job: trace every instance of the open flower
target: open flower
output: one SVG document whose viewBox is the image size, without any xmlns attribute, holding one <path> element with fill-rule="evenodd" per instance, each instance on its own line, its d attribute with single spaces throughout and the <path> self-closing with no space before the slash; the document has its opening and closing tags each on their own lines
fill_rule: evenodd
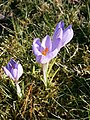
<svg viewBox="0 0 90 120">
<path fill-rule="evenodd" d="M 12 59 L 8 62 L 8 63 L 6 67 L 3 67 L 4 71 L 6 74 L 8 76 L 15 81 L 19 81 L 18 80 L 21 76 L 23 73 L 23 69 L 21 65 L 22 64 L 19 64 Z"/>
<path fill-rule="evenodd" d="M 43 38 L 42 43 L 41 43 L 39 38 L 35 38 L 33 44 L 33 51 L 36 57 L 37 62 L 41 63 L 42 64 L 48 63 L 50 60 L 57 56 L 58 53 L 60 49 L 66 45 L 71 40 L 73 36 L 73 32 L 72 27 L 70 24 L 65 30 L 64 27 L 64 22 L 62 21 L 58 23 L 56 27 L 53 35 L 52 40 L 51 39 L 49 35 L 47 35 Z"/>
<path fill-rule="evenodd" d="M 53 46 L 52 47 L 52 42 L 49 36 L 47 34 L 42 41 L 42 43 L 41 43 L 39 38 L 34 39 L 33 46 L 33 50 L 36 57 L 36 59 L 39 63 L 43 64 L 47 63 L 56 56 L 58 52 L 57 48 L 56 48 L 52 50 Z"/>
</svg>

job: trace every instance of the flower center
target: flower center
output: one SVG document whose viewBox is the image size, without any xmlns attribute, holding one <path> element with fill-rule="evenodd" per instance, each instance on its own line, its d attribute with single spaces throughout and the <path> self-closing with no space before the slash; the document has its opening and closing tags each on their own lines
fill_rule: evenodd
<svg viewBox="0 0 90 120">
<path fill-rule="evenodd" d="M 42 53 L 45 57 L 46 56 L 49 50 L 47 47 L 42 51 Z"/>
</svg>

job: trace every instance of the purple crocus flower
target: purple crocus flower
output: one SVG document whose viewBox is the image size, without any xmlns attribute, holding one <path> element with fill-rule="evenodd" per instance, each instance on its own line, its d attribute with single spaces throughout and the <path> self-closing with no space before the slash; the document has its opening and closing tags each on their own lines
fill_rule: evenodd
<svg viewBox="0 0 90 120">
<path fill-rule="evenodd" d="M 16 82 L 17 82 L 19 78 L 20 78 L 23 73 L 23 69 L 21 65 L 22 64 L 19 64 L 12 59 L 8 62 L 8 63 L 6 67 L 3 67 L 4 71 L 6 74 L 8 76 Z"/>
<path fill-rule="evenodd" d="M 64 27 L 64 22 L 62 21 L 58 23 L 56 27 L 53 35 L 52 40 L 51 39 L 49 35 L 46 35 L 43 39 L 41 43 L 39 38 L 35 38 L 33 44 L 32 49 L 33 47 L 33 51 L 36 57 L 37 62 L 42 63 L 40 64 L 45 64 L 47 63 L 52 59 L 57 56 L 57 55 L 61 48 L 65 46 L 69 41 L 70 43 L 71 38 L 72 40 L 73 34 L 72 25 L 69 25 L 65 30 Z"/>
<path fill-rule="evenodd" d="M 58 51 L 68 43 L 70 42 L 73 37 L 73 32 L 72 25 L 69 25 L 65 30 L 64 26 L 64 22 L 62 21 L 60 22 L 56 25 L 56 26 L 53 36 L 52 40 L 53 42 L 53 48 L 54 50 L 57 46 Z"/>
<path fill-rule="evenodd" d="M 19 64 L 12 59 L 8 62 L 8 63 L 6 67 L 3 67 L 4 71 L 6 74 L 8 76 L 15 81 L 16 86 L 17 90 L 17 94 L 19 98 L 20 97 L 21 99 L 22 95 L 21 91 L 18 81 L 19 79 L 23 73 L 23 69 L 21 65 L 22 64 Z"/>
</svg>

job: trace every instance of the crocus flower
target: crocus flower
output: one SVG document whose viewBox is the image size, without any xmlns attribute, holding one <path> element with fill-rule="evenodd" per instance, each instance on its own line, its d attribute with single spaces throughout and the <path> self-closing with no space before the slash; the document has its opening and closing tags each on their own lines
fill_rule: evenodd
<svg viewBox="0 0 90 120">
<path fill-rule="evenodd" d="M 73 37 L 73 32 L 72 25 L 69 25 L 65 30 L 64 26 L 64 22 L 62 21 L 60 22 L 56 25 L 56 26 L 53 36 L 52 40 L 53 42 L 53 49 L 57 48 L 59 52 L 60 50 L 60 49 L 66 45 L 66 44 L 70 42 Z"/>
<path fill-rule="evenodd" d="M 72 27 L 70 24 L 65 30 L 64 27 L 64 22 L 62 21 L 58 23 L 56 27 L 53 35 L 52 40 L 51 39 L 49 35 L 46 35 L 43 39 L 41 43 L 39 38 L 35 38 L 33 42 L 33 46 L 32 46 L 34 54 L 35 54 L 37 62 L 41 63 L 42 64 L 48 63 L 50 60 L 57 56 L 57 55 L 61 48 L 65 46 L 72 38 L 73 36 L 73 32 Z"/>
<path fill-rule="evenodd" d="M 19 64 L 12 59 L 8 62 L 8 63 L 6 67 L 3 67 L 4 71 L 6 74 L 8 76 L 15 81 L 19 81 L 18 80 L 21 76 L 23 73 L 23 69 L 21 65 L 22 64 Z"/>
<path fill-rule="evenodd" d="M 8 62 L 8 63 L 6 67 L 3 67 L 5 74 L 15 81 L 15 82 L 17 89 L 17 94 L 20 98 L 22 96 L 20 87 L 18 81 L 21 76 L 23 73 L 23 69 L 21 65 L 22 64 L 19 64 L 12 59 Z"/>
<path fill-rule="evenodd" d="M 33 50 L 36 57 L 37 62 L 38 62 L 42 64 L 48 63 L 48 62 L 56 56 L 58 52 L 57 48 L 56 48 L 52 50 L 53 46 L 52 45 L 51 37 L 50 39 L 49 35 L 46 35 L 42 41 L 42 43 L 41 43 L 39 38 L 34 39 L 33 46 Z"/>
</svg>

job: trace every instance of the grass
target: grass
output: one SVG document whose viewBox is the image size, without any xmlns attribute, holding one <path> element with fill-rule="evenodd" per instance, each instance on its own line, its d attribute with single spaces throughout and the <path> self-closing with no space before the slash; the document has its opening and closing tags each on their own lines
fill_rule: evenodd
<svg viewBox="0 0 90 120">
<path fill-rule="evenodd" d="M 64 120 L 70 120 L 74 119 L 81 120 L 90 120 L 90 59 L 90 49 L 89 51 L 90 43 L 90 5 L 89 0 L 83 0 L 79 2 L 73 3 L 68 0 L 41 0 L 43 1 L 37 0 L 14 0 L 6 1 L 2 0 L 0 3 L 0 13 L 6 17 L 0 20 L 0 62 L 0 119 L 3 120 L 59 120 L 57 119 Z M 72 24 L 74 32 L 74 36 L 72 40 L 66 47 L 62 48 L 57 57 L 52 60 L 49 65 L 48 76 L 49 81 L 52 81 L 52 86 L 46 90 L 44 85 L 42 81 L 43 76 L 42 71 L 42 66 L 36 62 L 35 57 L 32 51 L 32 43 L 34 38 L 38 37 L 41 39 L 47 34 L 52 36 L 56 25 L 61 19 L 65 22 L 65 26 Z M 10 58 L 20 62 L 23 66 L 24 72 L 22 76 L 19 81 L 20 81 L 20 86 L 22 90 L 23 97 L 21 99 L 17 98 L 16 89 L 12 80 L 5 75 L 3 71 L 2 66 L 6 66 L 6 65 Z"/>
</svg>

